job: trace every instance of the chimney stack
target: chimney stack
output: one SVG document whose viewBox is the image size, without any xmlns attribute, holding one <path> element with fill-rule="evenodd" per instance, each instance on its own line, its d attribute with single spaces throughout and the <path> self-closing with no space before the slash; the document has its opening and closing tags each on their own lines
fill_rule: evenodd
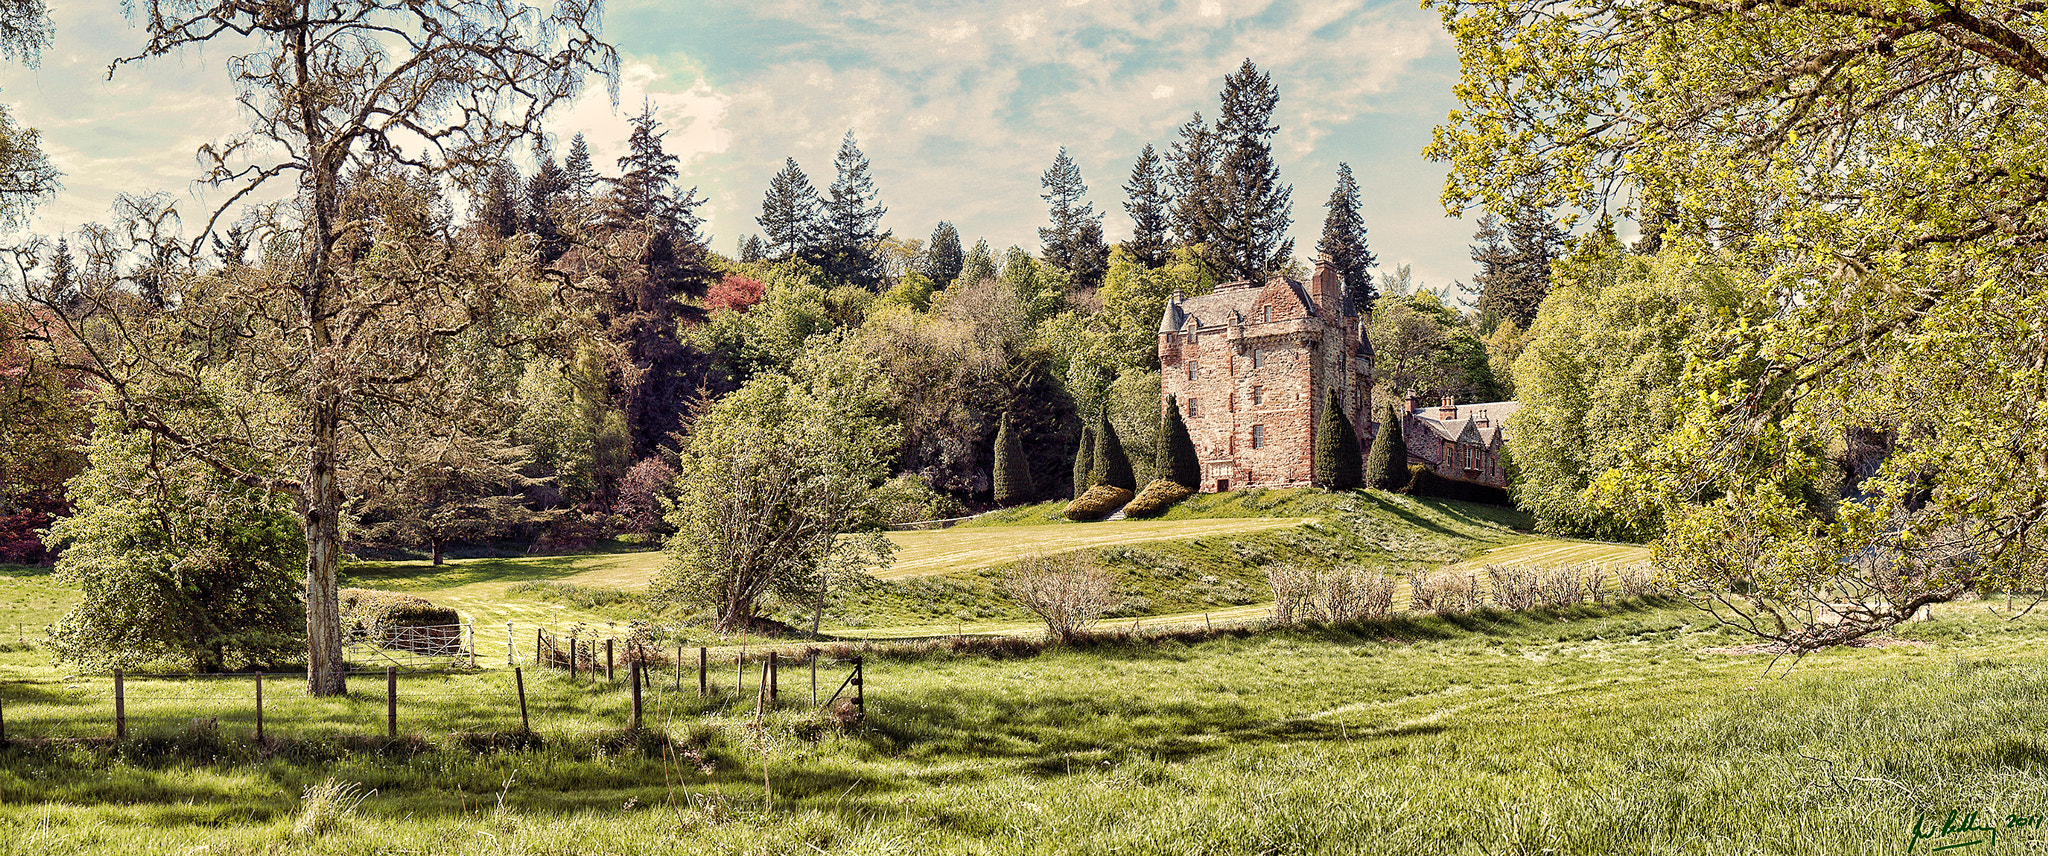
<svg viewBox="0 0 2048 856">
<path fill-rule="evenodd" d="M 1406 412 L 1409 414 L 1415 414 L 1419 412 L 1420 404 L 1420 397 L 1416 392 L 1411 391 L 1405 396 Z"/>
<path fill-rule="evenodd" d="M 1457 418 L 1457 408 L 1454 395 L 1447 394 L 1442 397 L 1442 402 L 1439 413 L 1439 421 L 1450 421 Z"/>
</svg>

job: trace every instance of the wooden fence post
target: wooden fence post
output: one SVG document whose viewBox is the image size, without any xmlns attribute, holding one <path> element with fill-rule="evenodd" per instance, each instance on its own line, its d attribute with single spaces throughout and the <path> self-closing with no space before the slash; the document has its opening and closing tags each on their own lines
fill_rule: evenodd
<svg viewBox="0 0 2048 856">
<path fill-rule="evenodd" d="M 542 656 L 544 633 L 544 629 L 536 627 L 536 643 L 534 647 L 534 652 L 535 664 L 538 666 L 543 663 Z"/>
<path fill-rule="evenodd" d="M 614 639 L 608 637 L 605 641 L 606 661 L 606 677 L 607 681 L 615 680 Z"/>
<path fill-rule="evenodd" d="M 638 731 L 642 724 L 642 693 L 641 689 L 642 669 L 642 663 L 638 658 L 629 659 L 629 682 L 631 686 L 631 715 L 629 730 Z"/>
<path fill-rule="evenodd" d="M 865 711 L 864 700 L 864 657 L 855 657 L 853 682 L 855 693 L 855 705 L 864 716 Z"/>
<path fill-rule="evenodd" d="M 700 697 L 708 696 L 708 647 L 700 647 L 698 661 L 698 684 Z"/>
<path fill-rule="evenodd" d="M 683 673 L 683 656 L 685 648 L 680 641 L 677 646 L 677 654 L 675 660 L 675 691 L 679 693 L 682 687 Z"/>
<path fill-rule="evenodd" d="M 4 705 L 4 692 L 0 692 L 0 745 L 5 745 L 6 741 L 5 734 Z M 0 688 L 4 688 L 4 683 L 0 683 Z"/>
<path fill-rule="evenodd" d="M 116 739 L 125 739 L 126 733 L 124 676 L 123 669 L 117 668 L 113 671 L 115 706 Z"/>
<path fill-rule="evenodd" d="M 515 685 L 520 709 L 522 724 L 522 733 L 531 734 L 527 700 L 523 682 L 523 670 L 515 666 Z"/>
<path fill-rule="evenodd" d="M 736 698 L 744 696 L 744 680 L 745 672 L 744 659 L 745 653 L 743 648 L 736 656 L 736 677 L 735 694 Z"/>
<path fill-rule="evenodd" d="M 769 651 L 767 657 L 765 665 L 767 701 L 771 707 L 776 703 L 779 688 L 778 653 L 774 651 Z"/>
<path fill-rule="evenodd" d="M 809 664 L 811 691 L 811 704 L 815 707 L 818 703 L 818 687 L 817 678 L 818 652 L 814 647 L 809 654 Z"/>
<path fill-rule="evenodd" d="M 387 736 L 393 739 L 397 738 L 397 671 L 395 666 L 386 666 L 387 690 Z"/>
<path fill-rule="evenodd" d="M 263 675 L 259 670 L 255 675 L 255 740 L 260 747 L 264 742 L 264 711 L 263 688 Z"/>
</svg>

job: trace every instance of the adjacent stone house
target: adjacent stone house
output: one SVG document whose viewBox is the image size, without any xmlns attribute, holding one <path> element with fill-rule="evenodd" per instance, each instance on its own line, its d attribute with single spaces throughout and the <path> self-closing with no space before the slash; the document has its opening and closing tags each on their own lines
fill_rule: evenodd
<svg viewBox="0 0 2048 856">
<path fill-rule="evenodd" d="M 1355 430 L 1350 442 L 1365 443 L 1374 359 L 1359 314 L 1345 297 L 1339 274 L 1319 261 L 1309 284 L 1278 276 L 1262 284 L 1235 282 L 1221 285 L 1211 294 L 1190 298 L 1176 291 L 1165 309 L 1158 333 L 1163 395 L 1175 395 L 1203 466 L 1202 492 L 1214 492 L 1249 486 L 1300 486 L 1312 481 L 1313 433 L 1329 390 L 1334 388 Z"/>
<path fill-rule="evenodd" d="M 1458 405 L 1452 396 L 1445 396 L 1438 407 L 1422 407 L 1419 397 L 1411 394 L 1407 399 L 1401 425 L 1411 462 L 1427 464 L 1442 477 L 1506 488 L 1508 479 L 1500 457 L 1507 440 L 1505 423 L 1519 407 L 1518 402 L 1510 401 Z"/>
</svg>

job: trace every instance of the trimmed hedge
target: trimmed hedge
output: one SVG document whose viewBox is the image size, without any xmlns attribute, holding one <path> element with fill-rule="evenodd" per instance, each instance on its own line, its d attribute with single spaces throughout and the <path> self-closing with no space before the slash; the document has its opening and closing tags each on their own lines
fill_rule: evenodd
<svg viewBox="0 0 2048 856">
<path fill-rule="evenodd" d="M 1087 492 L 1067 506 L 1065 514 L 1071 521 L 1096 521 L 1108 516 L 1132 500 L 1133 494 L 1130 490 L 1110 485 L 1097 485 L 1089 488 Z"/>
<path fill-rule="evenodd" d="M 339 591 L 343 634 L 374 639 L 385 639 L 394 628 L 461 624 L 459 612 L 451 608 L 435 605 L 422 597 L 394 592 L 355 588 L 344 588 Z"/>
<path fill-rule="evenodd" d="M 1160 516 L 1173 505 L 1193 494 L 1193 490 L 1175 481 L 1167 479 L 1155 479 L 1124 507 L 1125 515 L 1130 518 L 1146 518 Z"/>
<path fill-rule="evenodd" d="M 1411 495 L 1455 500 L 1506 507 L 1515 507 L 1507 490 L 1498 487 L 1442 477 L 1426 465 L 1417 464 L 1410 467 L 1410 482 L 1401 492 Z"/>
</svg>

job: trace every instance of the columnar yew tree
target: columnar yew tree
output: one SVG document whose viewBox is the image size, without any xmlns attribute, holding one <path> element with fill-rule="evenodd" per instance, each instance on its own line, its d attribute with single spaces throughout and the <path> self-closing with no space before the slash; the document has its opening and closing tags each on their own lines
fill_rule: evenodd
<svg viewBox="0 0 2048 856">
<path fill-rule="evenodd" d="M 1136 491 L 1135 476 L 1124 448 L 1105 412 L 1104 416 L 1097 421 L 1094 433 L 1096 443 L 1090 476 L 1091 483 L 1121 488 L 1127 491 Z"/>
<path fill-rule="evenodd" d="M 1006 412 L 1002 417 L 995 443 L 993 482 L 994 501 L 1000 506 L 1009 506 L 1029 501 L 1033 495 L 1032 480 L 1019 433 L 1013 429 L 1011 415 Z"/>
<path fill-rule="evenodd" d="M 1337 390 L 1332 388 L 1328 392 L 1316 425 L 1313 454 L 1314 477 L 1317 484 L 1331 490 L 1351 490 L 1359 487 L 1361 476 L 1361 463 L 1356 432 L 1344 409 Z"/>
<path fill-rule="evenodd" d="M 207 182 L 229 189 L 229 207 L 274 182 L 290 183 L 292 203 L 275 210 L 264 245 L 281 250 L 289 263 L 189 280 L 169 313 L 137 309 L 115 289 L 87 296 L 85 312 L 40 316 L 52 326 L 93 324 L 79 368 L 92 375 L 127 428 L 149 431 L 176 454 L 206 463 L 237 484 L 292 496 L 305 540 L 308 688 L 316 696 L 341 693 L 345 681 L 335 577 L 340 556 L 344 441 L 374 444 L 377 413 L 426 401 L 446 388 L 441 367 L 452 354 L 488 349 L 498 334 L 532 333 L 560 301 L 523 275 L 524 255 L 496 255 L 458 240 L 434 223 L 390 223 L 373 208 L 353 217 L 343 215 L 344 175 L 371 163 L 419 176 L 449 174 L 472 183 L 516 140 L 534 133 L 547 110 L 578 93 L 586 73 L 610 71 L 616 54 L 595 36 L 599 10 L 588 0 L 567 0 L 546 9 L 507 0 L 417 0 L 403 4 L 283 2 L 147 2 L 135 9 L 148 40 L 141 52 L 115 61 L 109 72 L 226 37 L 253 48 L 229 62 L 252 133 L 200 149 Z M 231 383 L 287 405 L 285 416 L 217 429 L 182 412 L 191 392 L 208 383 Z M 44 283 L 26 283 L 29 300 L 55 307 Z M 149 223 L 164 224 L 164 208 L 140 204 Z M 173 264 L 189 264 L 190 250 L 169 256 Z M 494 324 L 505 317 L 521 318 L 520 328 Z"/>
<path fill-rule="evenodd" d="M 1406 485 L 1408 478 L 1407 463 L 1408 455 L 1400 424 L 1400 417 L 1390 404 L 1385 409 L 1367 460 L 1364 475 L 1365 486 L 1382 490 L 1397 490 Z"/>
<path fill-rule="evenodd" d="M 1086 492 L 1091 485 L 1092 475 L 1094 471 L 1095 446 L 1096 442 L 1092 423 L 1084 421 L 1075 453 L 1072 477 L 1072 497 L 1077 500 Z"/>
<path fill-rule="evenodd" d="M 1168 395 L 1162 414 L 1162 425 L 1154 469 L 1154 479 L 1166 479 L 1193 490 L 1200 490 L 1201 474 L 1199 456 L 1188 430 L 1179 412 L 1176 396 Z"/>
</svg>

